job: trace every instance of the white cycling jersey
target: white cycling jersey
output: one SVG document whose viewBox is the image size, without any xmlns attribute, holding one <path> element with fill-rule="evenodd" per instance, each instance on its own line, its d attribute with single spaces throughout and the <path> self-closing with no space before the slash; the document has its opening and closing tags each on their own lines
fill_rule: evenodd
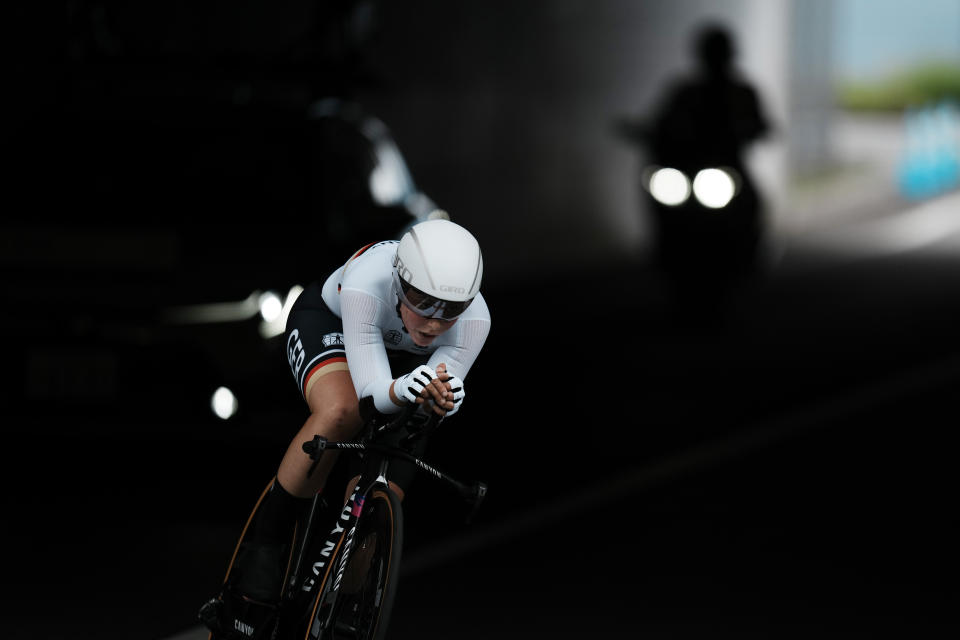
<svg viewBox="0 0 960 640">
<path fill-rule="evenodd" d="M 428 355 L 427 365 L 434 369 L 441 363 L 445 363 L 450 374 L 465 380 L 489 333 L 491 321 L 488 307 L 479 292 L 467 309 L 448 330 L 426 347 L 416 345 L 404 327 L 398 311 L 398 300 L 393 288 L 393 262 L 398 242 L 391 240 L 372 244 L 355 253 L 344 265 L 333 272 L 323 284 L 322 297 L 329 309 L 342 320 L 346 358 L 358 397 L 372 396 L 377 410 L 387 414 L 401 410 L 388 397 L 393 378 L 387 356 L 387 349 Z"/>
</svg>

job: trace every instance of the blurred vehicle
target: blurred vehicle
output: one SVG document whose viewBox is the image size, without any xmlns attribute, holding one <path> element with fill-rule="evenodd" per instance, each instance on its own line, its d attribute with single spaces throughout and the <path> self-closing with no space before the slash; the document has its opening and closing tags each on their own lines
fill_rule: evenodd
<svg viewBox="0 0 960 640">
<path fill-rule="evenodd" d="M 312 168 L 310 197 L 314 207 L 322 212 L 326 242 L 341 247 L 334 262 L 335 267 L 344 256 L 374 238 L 399 238 L 411 226 L 427 218 L 437 207 L 431 198 L 417 187 L 405 160 L 388 127 L 377 117 L 366 112 L 359 104 L 333 97 L 319 100 L 308 107 L 307 120 L 315 140 L 310 164 Z"/>
<path fill-rule="evenodd" d="M 387 125 L 355 103 L 332 97 L 299 104 L 243 103 L 196 98 L 163 101 L 128 96 L 124 99 L 91 98 L 26 121 L 7 140 L 6 152 L 19 161 L 10 175 L 9 203 L 0 266 L 7 289 L 7 309 L 2 318 L 8 365 L 2 400 L 4 413 L 23 426 L 48 421 L 52 415 L 70 415 L 72 423 L 108 430 L 129 419 L 189 430 L 199 421 L 220 424 L 215 412 L 256 429 L 264 424 L 257 413 L 299 409 L 286 369 L 280 335 L 285 317 L 301 286 L 326 274 L 359 247 L 376 240 L 398 237 L 437 207 L 418 187 Z"/>
<path fill-rule="evenodd" d="M 735 45 L 730 31 L 723 25 L 708 22 L 694 32 L 690 41 L 696 65 L 694 74 L 673 81 L 650 117 L 633 120 L 625 119 L 617 123 L 618 133 L 644 153 L 640 180 L 655 237 L 657 263 L 671 274 L 702 278 L 754 271 L 757 263 L 765 216 L 761 199 L 744 160 L 744 149 L 769 133 L 769 125 L 755 89 L 734 71 Z"/>
<path fill-rule="evenodd" d="M 749 178 L 737 168 L 729 166 L 695 165 L 686 164 L 681 167 L 650 164 L 643 168 L 640 183 L 646 197 L 654 231 L 657 263 L 669 273 L 692 272 L 702 274 L 706 268 L 726 273 L 747 273 L 755 269 L 762 232 L 762 213 L 757 193 Z"/>
</svg>

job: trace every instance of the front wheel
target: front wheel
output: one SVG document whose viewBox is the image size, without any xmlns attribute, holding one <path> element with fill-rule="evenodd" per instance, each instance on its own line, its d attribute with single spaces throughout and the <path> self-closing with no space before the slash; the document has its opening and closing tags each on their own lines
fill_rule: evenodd
<svg viewBox="0 0 960 640">
<path fill-rule="evenodd" d="M 307 639 L 330 640 L 384 640 L 396 592 L 399 575 L 403 528 L 400 500 L 391 489 L 378 487 L 366 495 L 352 536 L 346 532 L 333 566 L 319 592 L 312 623 L 307 635 Z"/>
</svg>

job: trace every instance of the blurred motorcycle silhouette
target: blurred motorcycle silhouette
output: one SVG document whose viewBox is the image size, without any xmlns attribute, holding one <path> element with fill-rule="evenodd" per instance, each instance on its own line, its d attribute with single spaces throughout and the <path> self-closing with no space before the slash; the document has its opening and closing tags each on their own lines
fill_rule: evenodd
<svg viewBox="0 0 960 640">
<path fill-rule="evenodd" d="M 761 199 L 743 159 L 743 151 L 747 145 L 766 134 L 768 126 L 753 88 L 733 75 L 731 62 L 735 53 L 729 32 L 719 25 L 708 25 L 695 33 L 694 50 L 699 66 L 696 76 L 674 84 L 659 107 L 647 121 L 623 120 L 618 123 L 618 134 L 641 148 L 645 160 L 640 179 L 654 234 L 656 263 L 671 275 L 709 277 L 749 273 L 755 271 L 764 228 L 764 214 Z"/>
<path fill-rule="evenodd" d="M 755 269 L 763 230 L 762 213 L 757 192 L 749 176 L 741 167 L 704 162 L 689 163 L 652 163 L 643 168 L 640 183 L 646 195 L 655 237 L 656 258 L 659 265 L 670 273 L 689 271 L 700 273 L 707 267 L 727 273 L 748 273 Z"/>
</svg>

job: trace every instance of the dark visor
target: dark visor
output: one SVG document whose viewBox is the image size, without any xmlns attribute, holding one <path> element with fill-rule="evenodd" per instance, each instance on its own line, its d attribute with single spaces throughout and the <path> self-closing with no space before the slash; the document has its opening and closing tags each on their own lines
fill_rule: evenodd
<svg viewBox="0 0 960 640">
<path fill-rule="evenodd" d="M 472 302 L 472 298 L 465 301 L 449 301 L 438 298 L 425 293 L 406 282 L 394 270 L 394 278 L 398 294 L 403 304 L 419 315 L 428 318 L 439 318 L 445 320 L 452 320 L 462 314 Z"/>
</svg>

